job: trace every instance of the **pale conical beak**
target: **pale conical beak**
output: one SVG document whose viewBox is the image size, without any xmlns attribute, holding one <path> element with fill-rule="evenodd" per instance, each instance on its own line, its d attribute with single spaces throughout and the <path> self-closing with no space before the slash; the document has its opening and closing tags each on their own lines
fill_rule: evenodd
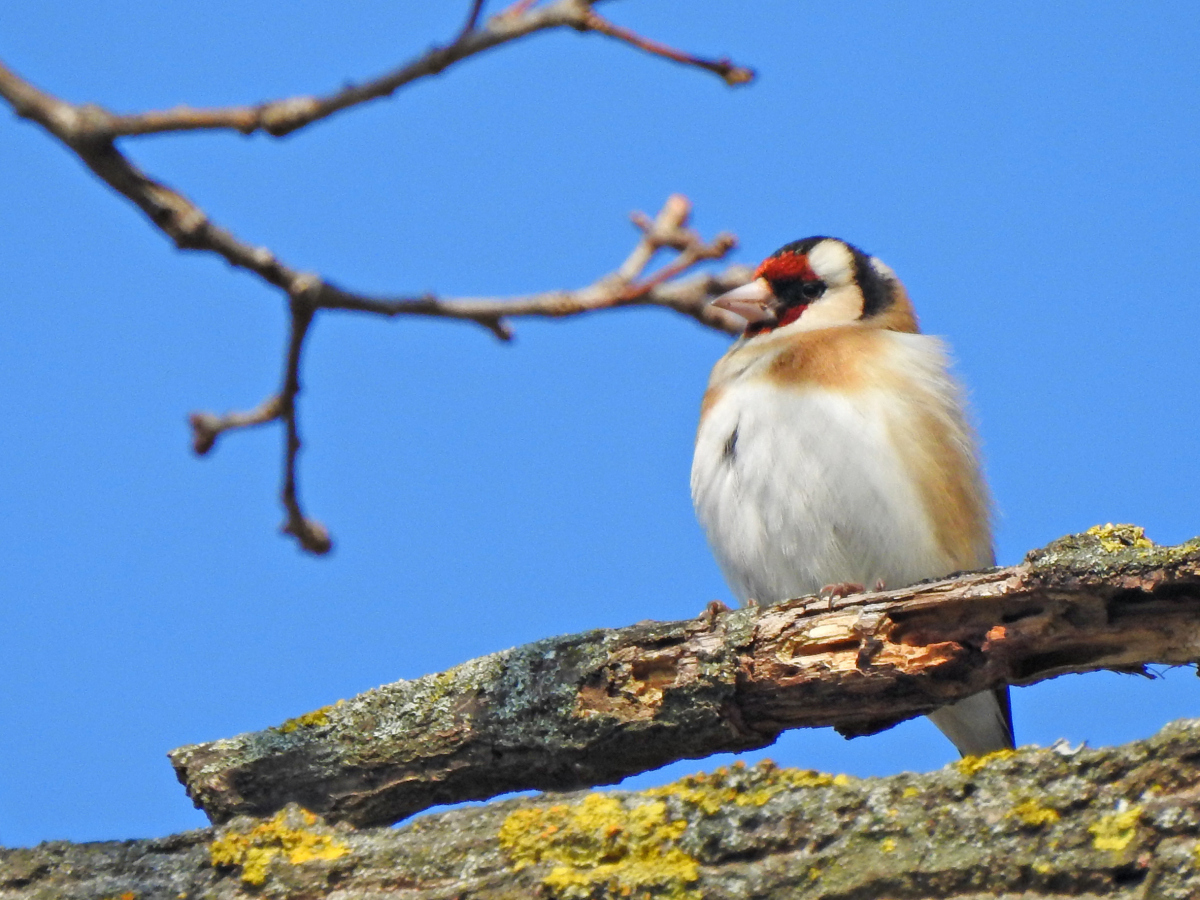
<svg viewBox="0 0 1200 900">
<path fill-rule="evenodd" d="M 762 322 L 775 317 L 771 307 L 776 298 L 766 278 L 759 278 L 754 281 L 725 293 L 711 301 L 711 305 L 727 310 L 745 319 L 751 324 Z"/>
</svg>

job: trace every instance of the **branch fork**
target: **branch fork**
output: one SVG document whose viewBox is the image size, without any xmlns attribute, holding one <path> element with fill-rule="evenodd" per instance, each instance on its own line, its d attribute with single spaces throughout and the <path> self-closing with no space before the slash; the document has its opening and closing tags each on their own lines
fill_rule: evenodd
<svg viewBox="0 0 1200 900">
<path fill-rule="evenodd" d="M 481 23 L 484 0 L 471 0 L 466 23 L 450 43 L 434 48 L 391 71 L 327 95 L 284 98 L 247 106 L 207 109 L 180 106 L 167 110 L 119 115 L 93 103 L 71 104 L 37 88 L 0 63 L 0 94 L 20 116 L 38 124 L 74 152 L 103 182 L 137 206 L 179 249 L 213 253 L 281 291 L 289 299 L 290 327 L 281 388 L 253 409 L 218 415 L 200 410 L 189 415 L 193 450 L 200 456 L 211 452 L 222 433 L 280 421 L 285 431 L 281 501 L 287 515 L 281 531 L 296 538 L 302 549 L 315 554 L 327 553 L 333 544 L 324 526 L 305 515 L 298 496 L 297 455 L 301 446 L 297 408 L 304 340 L 319 310 L 360 311 L 386 316 L 415 315 L 475 322 L 503 341 L 513 338 L 507 319 L 522 316 L 561 317 L 632 305 L 662 305 L 719 330 L 734 334 L 741 329 L 740 319 L 707 305 L 718 294 L 749 280 L 749 269 L 735 265 L 720 273 L 675 280 L 698 264 L 724 257 L 736 244 L 726 233 L 707 243 L 686 226 L 691 205 L 679 194 L 670 198 L 657 217 L 633 216 L 643 238 L 617 271 L 581 290 L 548 292 L 509 300 L 490 298 L 441 299 L 435 295 L 381 299 L 344 290 L 315 275 L 287 266 L 270 249 L 249 244 L 220 226 L 183 193 L 141 171 L 114 142 L 118 139 L 168 132 L 227 130 L 283 136 L 351 107 L 390 95 L 400 88 L 485 50 L 544 30 L 566 27 L 605 35 L 662 58 L 715 73 L 731 85 L 749 82 L 754 73 L 723 60 L 707 60 L 650 40 L 609 22 L 593 10 L 594 0 L 557 0 L 543 5 L 521 0 Z M 677 258 L 650 275 L 642 276 L 651 259 L 663 248 L 677 251 Z"/>
</svg>

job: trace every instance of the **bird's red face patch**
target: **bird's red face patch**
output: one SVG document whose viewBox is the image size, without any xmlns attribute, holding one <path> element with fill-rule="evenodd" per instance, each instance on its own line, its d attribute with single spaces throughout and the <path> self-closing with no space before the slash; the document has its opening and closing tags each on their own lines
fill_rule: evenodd
<svg viewBox="0 0 1200 900">
<path fill-rule="evenodd" d="M 798 279 L 806 281 L 817 281 L 818 277 L 811 267 L 807 254 L 789 252 L 770 257 L 761 263 L 755 272 L 755 278 L 761 277 L 770 282 L 784 281 Z"/>
</svg>

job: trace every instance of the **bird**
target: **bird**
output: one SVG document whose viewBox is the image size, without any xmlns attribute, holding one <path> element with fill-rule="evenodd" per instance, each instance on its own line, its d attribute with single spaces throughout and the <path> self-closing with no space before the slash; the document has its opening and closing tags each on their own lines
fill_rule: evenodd
<svg viewBox="0 0 1200 900">
<path fill-rule="evenodd" d="M 960 385 L 951 372 L 947 348 L 939 338 L 921 333 L 907 290 L 889 266 L 842 239 L 818 235 L 784 245 L 758 265 L 752 281 L 713 300 L 712 305 L 746 319 L 745 331 L 713 368 L 702 402 L 691 474 L 691 491 L 697 517 L 730 588 L 741 602 L 767 605 L 828 590 L 845 594 L 866 585 L 901 588 L 923 580 L 994 565 L 990 501 Z M 928 714 L 963 757 L 1014 747 L 1008 687 L 979 693 Z"/>
</svg>

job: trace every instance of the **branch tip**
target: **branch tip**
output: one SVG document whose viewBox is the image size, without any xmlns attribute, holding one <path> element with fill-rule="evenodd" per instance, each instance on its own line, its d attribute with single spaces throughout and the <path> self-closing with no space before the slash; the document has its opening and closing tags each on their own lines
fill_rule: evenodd
<svg viewBox="0 0 1200 900">
<path fill-rule="evenodd" d="M 711 60 L 681 51 L 663 43 L 646 38 L 627 28 L 615 24 L 594 11 L 589 6 L 577 27 L 580 31 L 593 31 L 626 43 L 643 51 L 675 62 L 709 71 L 719 76 L 729 86 L 738 86 L 752 82 L 757 75 L 753 69 L 737 65 L 725 57 Z"/>
<path fill-rule="evenodd" d="M 188 421 L 192 431 L 192 448 L 194 453 L 199 456 L 204 456 L 212 450 L 221 431 L 219 419 L 210 413 L 204 412 L 194 412 L 188 415 Z"/>
<path fill-rule="evenodd" d="M 192 447 L 195 454 L 201 456 L 207 455 L 214 447 L 219 436 L 227 431 L 258 426 L 280 419 L 282 415 L 282 400 L 278 394 L 267 399 L 257 407 L 247 412 L 231 412 L 221 416 L 204 411 L 199 411 L 189 414 L 188 421 L 192 431 Z"/>
<path fill-rule="evenodd" d="M 280 526 L 280 531 L 295 538 L 302 549 L 314 555 L 326 555 L 332 550 L 333 544 L 332 539 L 327 529 L 317 520 L 300 515 L 290 517 Z"/>
<path fill-rule="evenodd" d="M 757 77 L 757 73 L 753 68 L 736 65 L 726 58 L 717 61 L 718 72 L 728 86 L 734 87 L 752 83 Z"/>
</svg>

